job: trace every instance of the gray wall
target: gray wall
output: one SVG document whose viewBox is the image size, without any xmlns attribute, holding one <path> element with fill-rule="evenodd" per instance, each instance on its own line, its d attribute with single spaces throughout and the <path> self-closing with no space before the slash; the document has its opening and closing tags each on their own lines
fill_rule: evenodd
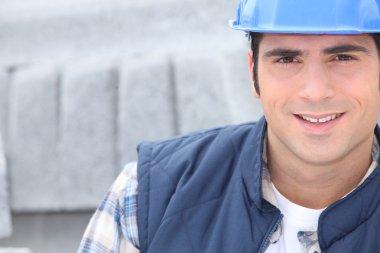
<svg viewBox="0 0 380 253">
<path fill-rule="evenodd" d="M 7 166 L 0 161 L 0 238 L 0 247 L 28 247 L 35 253 L 74 252 L 90 216 L 125 163 L 136 158 L 135 146 L 144 139 L 159 139 L 219 125 L 238 123 L 259 118 L 262 113 L 259 102 L 252 97 L 248 82 L 247 53 L 248 44 L 244 34 L 229 29 L 227 21 L 234 17 L 237 1 L 185 0 L 181 1 L 169 0 L 156 1 L 150 0 L 108 0 L 54 0 L 4 0 L 0 5 L 0 128 L 3 138 Z M 13 221 L 11 226 L 9 210 Z"/>
</svg>

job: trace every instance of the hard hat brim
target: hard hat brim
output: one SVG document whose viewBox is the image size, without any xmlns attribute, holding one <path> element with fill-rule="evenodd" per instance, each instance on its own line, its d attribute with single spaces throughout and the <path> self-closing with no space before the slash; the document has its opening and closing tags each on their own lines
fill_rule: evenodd
<svg viewBox="0 0 380 253">
<path fill-rule="evenodd" d="M 338 34 L 336 35 L 343 34 L 355 34 L 376 33 L 380 33 L 380 29 L 364 29 L 342 28 L 340 29 L 328 27 L 319 27 L 312 28 L 308 27 L 307 29 L 300 29 L 300 27 L 291 27 L 261 28 L 255 27 L 254 29 L 251 27 L 246 27 L 239 25 L 234 24 L 234 20 L 229 20 L 229 26 L 235 30 L 247 32 L 267 33 L 290 34 Z"/>
</svg>

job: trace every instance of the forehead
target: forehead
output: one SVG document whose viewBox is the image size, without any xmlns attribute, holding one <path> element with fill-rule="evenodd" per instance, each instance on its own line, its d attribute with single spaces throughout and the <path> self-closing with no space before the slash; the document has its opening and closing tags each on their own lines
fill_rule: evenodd
<svg viewBox="0 0 380 253">
<path fill-rule="evenodd" d="M 264 34 L 262 39 L 260 43 L 260 51 L 271 50 L 277 48 L 293 49 L 297 50 L 308 51 L 320 51 L 326 48 L 337 46 L 346 45 L 351 45 L 364 47 L 370 51 L 376 50 L 376 46 L 374 40 L 371 36 L 367 34 L 349 35 L 317 35 L 295 34 Z"/>
</svg>

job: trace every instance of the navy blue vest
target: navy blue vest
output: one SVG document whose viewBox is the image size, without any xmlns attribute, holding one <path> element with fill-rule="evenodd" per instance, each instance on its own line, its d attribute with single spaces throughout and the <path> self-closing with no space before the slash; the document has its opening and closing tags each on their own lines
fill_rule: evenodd
<svg viewBox="0 0 380 253">
<path fill-rule="evenodd" d="M 139 145 L 138 176 L 138 223 L 140 247 L 140 253 L 262 253 L 268 247 L 269 239 L 281 220 L 280 211 L 263 199 L 261 192 L 261 177 L 263 144 L 266 128 L 266 119 L 262 118 L 257 124 L 251 123 L 208 130 L 160 142 L 145 142 Z M 322 252 L 341 253 L 369 253 L 380 252 L 380 169 L 376 168 L 370 177 L 359 187 L 343 199 L 338 201 L 326 209 L 320 217 L 318 232 Z M 379 131 L 377 127 L 375 132 L 378 139 Z"/>
</svg>

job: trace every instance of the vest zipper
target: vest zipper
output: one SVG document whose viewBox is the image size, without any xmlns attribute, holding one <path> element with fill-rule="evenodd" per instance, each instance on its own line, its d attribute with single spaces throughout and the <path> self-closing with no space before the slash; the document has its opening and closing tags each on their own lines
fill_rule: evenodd
<svg viewBox="0 0 380 253">
<path fill-rule="evenodd" d="M 280 214 L 275 224 L 272 228 L 270 232 L 266 237 L 261 245 L 261 246 L 258 253 L 264 253 L 269 246 L 270 242 L 270 239 L 275 232 L 279 227 L 282 220 L 283 216 L 284 215 Z"/>
</svg>

